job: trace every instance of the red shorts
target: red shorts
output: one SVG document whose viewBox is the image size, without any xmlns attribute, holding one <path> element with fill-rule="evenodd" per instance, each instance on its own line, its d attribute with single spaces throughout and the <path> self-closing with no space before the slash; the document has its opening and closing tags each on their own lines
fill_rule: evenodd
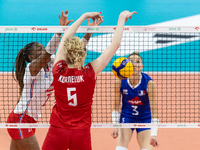
<svg viewBox="0 0 200 150">
<path fill-rule="evenodd" d="M 90 129 L 65 129 L 52 126 L 50 126 L 49 130 L 43 144 L 42 149 L 43 150 L 67 150 L 65 149 L 74 150 L 92 150 L 91 143 L 91 138 Z"/>
<path fill-rule="evenodd" d="M 12 139 L 16 140 L 21 139 L 27 138 L 33 136 L 35 133 L 35 128 L 19 128 L 15 129 L 7 128 L 7 130 Z M 7 122 L 8 123 L 37 123 L 33 118 L 25 114 L 16 114 L 12 111 L 8 117 Z"/>
</svg>

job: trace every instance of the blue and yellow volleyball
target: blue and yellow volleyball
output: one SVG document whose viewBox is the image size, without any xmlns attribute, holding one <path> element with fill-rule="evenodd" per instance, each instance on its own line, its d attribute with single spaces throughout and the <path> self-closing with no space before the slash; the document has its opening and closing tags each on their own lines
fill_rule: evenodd
<svg viewBox="0 0 200 150">
<path fill-rule="evenodd" d="M 122 79 L 126 79 L 130 77 L 133 73 L 134 72 L 134 68 L 132 62 L 128 59 L 124 57 L 121 57 L 117 59 L 113 62 L 112 69 L 112 71 L 115 76 L 116 77 L 122 80 Z"/>
</svg>

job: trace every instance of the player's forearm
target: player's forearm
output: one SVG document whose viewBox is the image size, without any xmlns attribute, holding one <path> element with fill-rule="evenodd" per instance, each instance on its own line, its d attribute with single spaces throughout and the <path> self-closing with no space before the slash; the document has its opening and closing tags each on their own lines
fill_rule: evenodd
<svg viewBox="0 0 200 150">
<path fill-rule="evenodd" d="M 111 45 L 116 49 L 118 49 L 120 45 L 122 39 L 124 26 L 125 20 L 125 16 L 122 15 L 124 14 L 120 14 L 118 21 L 118 22 L 115 33 L 114 33 Z"/>
<path fill-rule="evenodd" d="M 86 14 L 83 14 L 80 18 L 71 25 L 68 30 L 64 33 L 63 38 L 64 39 L 74 36 L 74 35 L 79 27 L 87 17 Z"/>
<path fill-rule="evenodd" d="M 119 111 L 119 105 L 114 103 L 113 106 L 112 111 Z"/>
<path fill-rule="evenodd" d="M 115 93 L 114 102 L 113 100 L 113 104 L 112 115 L 111 113 L 112 117 L 112 122 L 115 123 L 119 123 L 119 116 L 120 118 L 119 109 L 120 105 L 121 97 L 120 93 L 116 92 L 118 93 Z M 117 90 L 116 88 L 115 90 Z"/>
<path fill-rule="evenodd" d="M 157 106 L 156 108 L 152 108 L 151 111 L 152 118 L 158 118 Z"/>
<path fill-rule="evenodd" d="M 114 99 L 113 104 L 113 106 L 112 110 L 115 111 L 119 111 L 120 105 L 120 100 L 118 100 Z"/>
<path fill-rule="evenodd" d="M 151 95 L 150 98 L 151 100 L 150 101 L 151 105 L 150 103 L 151 109 L 151 116 L 152 120 L 151 118 L 151 123 L 156 124 L 160 123 L 159 122 L 158 116 L 157 103 L 156 94 L 153 94 L 154 96 L 153 95 L 151 99 Z M 156 127 L 154 128 L 152 128 L 151 131 L 151 136 L 157 136 L 157 134 L 158 128 Z"/>
<path fill-rule="evenodd" d="M 29 67 L 30 72 L 32 76 L 36 76 L 39 72 L 50 60 L 50 56 L 52 55 L 47 52 L 44 53 L 38 57 L 38 58 L 31 62 L 30 66 Z"/>
<path fill-rule="evenodd" d="M 108 50 L 103 52 L 102 55 L 103 59 L 104 57 L 102 64 L 104 66 L 106 66 L 108 64 L 112 57 L 116 52 L 120 45 L 123 33 L 123 30 L 125 21 L 125 17 L 122 15 L 120 15 L 118 21 L 117 27 L 115 32 L 113 36 L 111 45 L 107 48 Z"/>
<path fill-rule="evenodd" d="M 155 127 L 151 129 L 151 136 L 157 136 L 158 129 L 159 128 Z M 157 118 L 152 118 L 151 121 L 151 123 L 156 124 L 160 123 L 159 122 L 159 119 Z"/>
<path fill-rule="evenodd" d="M 87 40 L 88 42 L 90 38 L 92 34 L 92 33 L 86 33 L 83 37 L 83 39 Z"/>
<path fill-rule="evenodd" d="M 86 45 L 87 45 L 92 34 L 93 33 L 86 33 L 83 37 L 83 41 L 86 47 Z"/>
<path fill-rule="evenodd" d="M 61 36 L 57 35 L 59 34 L 54 34 L 50 41 L 48 43 L 45 49 L 46 49 L 46 51 L 50 54 L 54 54 L 59 44 Z"/>
<path fill-rule="evenodd" d="M 151 94 L 150 92 L 149 95 L 150 100 L 151 114 L 152 118 L 158 118 L 158 111 L 157 100 L 156 96 L 157 97 L 155 93 L 155 89 L 154 92 Z"/>
<path fill-rule="evenodd" d="M 154 104 L 151 111 L 153 112 L 151 112 L 152 116 L 151 123 L 155 124 L 159 123 L 158 115 L 157 110 L 157 104 Z M 157 134 L 158 128 L 152 128 L 151 131 L 151 136 L 157 136 Z"/>
</svg>

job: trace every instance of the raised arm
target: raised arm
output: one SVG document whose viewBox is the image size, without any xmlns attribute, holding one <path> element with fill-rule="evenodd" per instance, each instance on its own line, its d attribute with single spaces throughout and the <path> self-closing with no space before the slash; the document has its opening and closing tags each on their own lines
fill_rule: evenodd
<svg viewBox="0 0 200 150">
<path fill-rule="evenodd" d="M 59 61 L 62 60 L 66 60 L 66 55 L 67 55 L 64 50 L 64 42 L 66 38 L 70 38 L 73 37 L 79 27 L 83 22 L 85 19 L 90 18 L 96 18 L 98 19 L 99 17 L 102 21 L 102 17 L 99 15 L 102 14 L 97 12 L 94 12 L 90 13 L 86 13 L 81 16 L 77 21 L 73 23 L 70 27 L 64 34 L 62 38 L 59 46 L 54 60 L 54 64 L 55 64 Z"/>
<path fill-rule="evenodd" d="M 45 49 L 46 51 L 43 52 L 38 58 L 31 62 L 30 67 L 29 65 L 30 72 L 32 76 L 36 76 L 39 72 L 50 60 L 51 55 L 54 54 L 59 44 L 62 33 L 58 33 L 54 34 L 50 41 L 48 43 Z M 74 20 L 68 20 L 68 10 L 66 10 L 64 15 L 62 10 L 62 13 L 61 18 L 59 13 L 59 18 L 60 26 L 66 26 L 71 22 Z M 37 48 L 39 48 L 39 46 L 42 48 L 44 47 L 41 45 L 40 44 Z"/>
<path fill-rule="evenodd" d="M 136 14 L 136 12 L 123 11 L 119 16 L 117 27 L 112 39 L 111 45 L 105 50 L 104 51 L 98 58 L 91 62 L 92 67 L 93 66 L 95 73 L 96 76 L 105 68 L 110 61 L 113 56 L 119 47 L 120 45 L 123 33 L 124 24 L 128 19 L 129 18 L 131 19 L 133 14 Z"/>
<path fill-rule="evenodd" d="M 62 33 L 57 33 L 53 35 L 53 36 L 47 45 L 46 48 L 45 48 L 48 53 L 53 54 L 54 54 L 59 44 Z M 67 26 L 72 22 L 75 20 L 68 20 L 68 11 L 67 9 L 63 15 L 63 10 L 61 15 L 61 17 L 59 13 L 59 17 L 58 15 L 59 18 L 60 26 Z"/>
</svg>

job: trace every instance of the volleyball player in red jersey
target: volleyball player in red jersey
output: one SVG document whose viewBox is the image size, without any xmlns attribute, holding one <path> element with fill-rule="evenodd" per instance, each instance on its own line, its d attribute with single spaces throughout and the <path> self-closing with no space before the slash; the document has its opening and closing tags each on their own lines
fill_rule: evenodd
<svg viewBox="0 0 200 150">
<path fill-rule="evenodd" d="M 91 137 L 90 133 L 91 121 L 91 108 L 96 80 L 96 76 L 104 69 L 111 59 L 119 47 L 122 39 L 124 24 L 135 12 L 124 11 L 119 15 L 118 24 L 115 33 L 114 33 L 111 45 L 96 59 L 83 67 L 86 54 L 86 49 L 84 44 L 82 40 L 77 37 L 73 37 L 75 33 L 84 20 L 88 18 L 92 18 L 93 20 L 102 22 L 101 12 L 99 13 L 95 12 L 83 14 L 77 21 L 72 24 L 68 30 L 64 33 L 54 60 L 53 73 L 54 79 L 53 83 L 55 92 L 55 98 L 56 100 L 52 112 L 50 122 L 51 125 L 48 132 L 42 147 L 42 150 L 67 150 L 65 149 L 74 150 L 91 150 Z"/>
</svg>

